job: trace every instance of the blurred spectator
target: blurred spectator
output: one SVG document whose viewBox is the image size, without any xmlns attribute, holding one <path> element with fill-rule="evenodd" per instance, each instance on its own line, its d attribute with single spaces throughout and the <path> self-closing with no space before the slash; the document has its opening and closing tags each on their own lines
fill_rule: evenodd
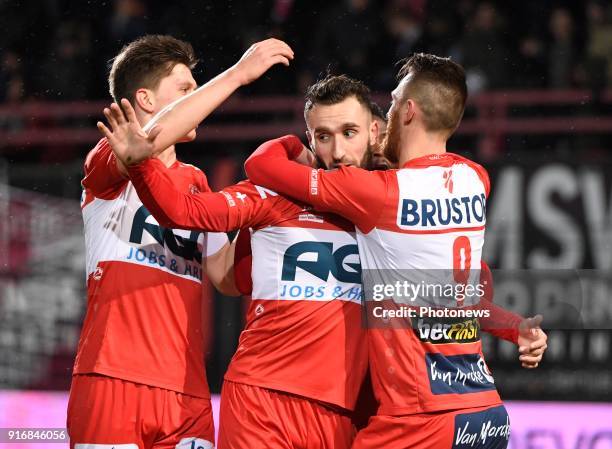
<svg viewBox="0 0 612 449">
<path fill-rule="evenodd" d="M 24 85 L 20 57 L 13 51 L 7 50 L 1 55 L 0 66 L 0 103 L 9 105 L 17 103 L 21 101 L 23 97 L 23 87 Z M 0 129 L 7 130 L 14 130 L 22 127 L 21 119 L 17 116 L 8 115 L 4 116 L 0 115 Z"/>
<path fill-rule="evenodd" d="M 46 97 L 62 100 L 76 100 L 88 97 L 91 84 L 90 44 L 91 40 L 88 28 L 80 22 L 64 22 L 59 25 L 49 53 L 47 58 L 43 63 L 42 78 L 39 82 L 44 83 L 44 89 L 41 89 Z"/>
<path fill-rule="evenodd" d="M 588 35 L 587 54 L 590 60 L 590 66 L 599 66 L 602 71 L 602 84 L 612 85 L 612 6 L 600 1 L 592 1 L 587 4 L 587 15 Z"/>
<path fill-rule="evenodd" d="M 109 27 L 109 33 L 116 47 L 112 50 L 118 49 L 124 45 L 147 33 L 148 29 L 147 24 L 147 8 L 145 4 L 142 0 L 115 0 L 114 7 L 114 13 L 110 20 Z"/>
<path fill-rule="evenodd" d="M 15 52 L 8 50 L 1 55 L 0 76 L 0 102 L 5 103 L 15 103 L 20 101 L 23 96 L 23 80 L 21 68 L 21 62 L 19 57 Z"/>
<path fill-rule="evenodd" d="M 547 78 L 547 70 L 546 66 L 547 60 L 546 48 L 542 40 L 534 33 L 530 33 L 521 39 L 518 44 L 518 56 L 516 64 L 515 79 L 515 83 L 514 87 L 524 89 L 545 87 Z"/>
<path fill-rule="evenodd" d="M 548 86 L 554 88 L 569 88 L 574 85 L 576 69 L 578 61 L 578 55 L 575 47 L 574 24 L 573 18 L 568 10 L 563 8 L 556 8 L 551 12 L 549 27 L 552 39 L 549 47 L 548 56 Z"/>
<path fill-rule="evenodd" d="M 372 67 L 379 72 L 370 86 L 371 88 L 384 91 L 390 91 L 396 84 L 395 78 L 397 70 L 395 63 L 410 56 L 421 49 L 418 46 L 423 33 L 423 10 L 417 9 L 423 5 L 414 6 L 410 4 L 406 5 L 402 0 L 391 1 L 386 10 L 384 16 L 385 33 L 384 40 L 388 43 L 380 48 L 380 52 L 386 62 L 378 67 Z"/>
<path fill-rule="evenodd" d="M 367 0 L 346 0 L 339 4 L 328 7 L 321 15 L 320 22 L 315 25 L 317 32 L 312 36 L 315 41 L 312 49 L 315 77 L 329 66 L 338 73 L 346 73 L 371 85 L 373 68 L 381 65 L 379 46 L 385 45 L 381 39 L 382 35 L 381 13 L 378 2 Z"/>
<path fill-rule="evenodd" d="M 490 3 L 480 3 L 473 14 L 473 19 L 467 24 L 465 36 L 461 43 L 462 61 L 465 68 L 469 91 L 474 93 L 483 89 L 496 89 L 504 86 L 506 79 L 506 60 L 507 50 L 501 34 L 500 18 L 494 6 Z"/>
</svg>

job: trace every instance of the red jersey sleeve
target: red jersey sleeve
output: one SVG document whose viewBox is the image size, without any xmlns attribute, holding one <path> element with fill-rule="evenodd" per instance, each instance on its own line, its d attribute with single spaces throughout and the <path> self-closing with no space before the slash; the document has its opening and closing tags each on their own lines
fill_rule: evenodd
<svg viewBox="0 0 612 449">
<path fill-rule="evenodd" d="M 493 279 L 491 271 L 487 264 L 481 260 L 481 266 L 480 283 L 485 286 L 485 294 L 477 308 L 481 309 L 490 310 L 489 316 L 480 319 L 482 330 L 491 334 L 499 338 L 518 344 L 519 326 L 523 318 L 519 315 L 505 309 L 497 305 L 493 301 Z"/>
<path fill-rule="evenodd" d="M 311 205 L 320 211 L 336 213 L 350 220 L 363 231 L 367 232 L 373 228 L 384 206 L 387 193 L 388 176 L 386 172 L 376 171 L 371 172 L 355 167 L 342 167 L 336 170 L 326 171 L 322 169 L 314 169 L 291 161 L 298 156 L 304 148 L 301 142 L 296 136 L 285 136 L 263 143 L 249 158 L 245 164 L 245 171 L 252 182 L 266 187 Z"/>
<path fill-rule="evenodd" d="M 94 149 L 87 155 L 84 166 L 84 178 L 82 181 L 82 186 L 90 191 L 96 197 L 108 200 L 116 198 L 128 183 L 128 179 L 120 171 L 117 165 L 117 160 L 106 138 L 102 138 L 98 143 Z"/>
<path fill-rule="evenodd" d="M 248 182 L 242 182 L 226 188 L 219 192 L 182 192 L 178 190 L 169 175 L 169 169 L 160 161 L 156 159 L 150 159 L 128 168 L 131 180 L 142 202 L 163 227 L 211 231 L 225 232 L 245 227 L 257 226 L 273 207 L 273 201 L 263 201 L 262 196 L 255 186 Z"/>
</svg>

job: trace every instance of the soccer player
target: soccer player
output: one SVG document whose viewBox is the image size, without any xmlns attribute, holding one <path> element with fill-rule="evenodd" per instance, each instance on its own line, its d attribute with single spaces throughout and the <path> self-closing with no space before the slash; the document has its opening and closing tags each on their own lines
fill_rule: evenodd
<svg viewBox="0 0 612 449">
<path fill-rule="evenodd" d="M 172 229 L 159 224 L 142 203 L 129 179 L 125 165 L 114 156 L 106 139 L 102 139 L 86 158 L 82 206 L 86 244 L 88 304 L 75 363 L 69 401 L 67 425 L 72 448 L 213 448 L 214 434 L 210 398 L 204 366 L 204 334 L 202 315 L 202 270 L 223 292 L 232 293 L 233 285 L 226 261 L 229 253 L 226 235 Z M 255 79 L 276 63 L 288 64 L 294 53 L 285 43 L 275 40 L 260 42 L 249 49 L 237 64 L 194 92 L 196 86 L 191 71 L 196 62 L 192 46 L 169 36 L 152 35 L 141 38 L 124 47 L 114 60 L 109 77 L 110 92 L 115 99 L 126 98 L 135 106 L 134 119 L 144 124 L 160 111 L 190 93 L 206 96 L 210 111 L 242 85 Z M 160 130 L 153 130 L 164 143 L 155 160 L 164 166 L 174 188 L 191 195 L 210 190 L 204 174 L 197 168 L 177 161 L 174 146 L 175 141 L 194 139 L 195 131 L 192 127 L 171 143 Z M 112 118 L 112 110 L 106 109 L 105 115 Z"/>
<path fill-rule="evenodd" d="M 320 212 L 335 212 L 355 223 L 362 269 L 398 273 L 402 270 L 448 270 L 461 273 L 480 268 L 485 224 L 485 202 L 490 187 L 487 172 L 474 162 L 446 151 L 446 142 L 458 126 L 464 110 L 467 93 L 464 70 L 452 61 L 431 55 L 419 54 L 409 59 L 400 71 L 401 81 L 393 92 L 384 154 L 401 169 L 369 172 L 355 167 L 343 167 L 331 172 L 312 169 L 289 160 L 303 157 L 306 153 L 298 137 L 290 136 L 263 144 L 246 162 L 245 169 L 251 181 L 312 205 Z M 447 333 L 447 323 L 419 320 L 403 328 L 393 321 L 390 326 L 380 326 L 380 319 L 376 327 L 368 329 L 370 369 L 375 393 L 380 405 L 377 414 L 358 435 L 353 448 L 415 448 L 506 447 L 509 434 L 508 417 L 484 360 L 478 332 Z M 540 317 L 522 322 L 511 317 L 505 328 L 492 331 L 518 343 L 521 363 L 529 368 L 537 366 L 546 347 L 546 337 L 539 327 Z M 440 332 L 426 332 L 435 326 Z"/>
<path fill-rule="evenodd" d="M 187 194 L 175 188 L 167 175 L 167 169 L 157 160 L 147 158 L 157 151 L 157 137 L 145 137 L 128 103 L 122 102 L 129 122 L 111 121 L 112 131 L 101 125 L 117 156 L 127 164 L 130 177 L 145 205 L 163 225 L 190 229 L 226 231 L 241 228 L 250 235 L 252 251 L 252 299 L 236 353 L 225 376 L 221 402 L 219 448 L 319 448 L 324 447 L 349 448 L 355 433 L 351 416 L 367 367 L 367 347 L 361 323 L 361 281 L 354 227 L 344 219 L 330 214 L 315 214 L 307 207 L 245 181 L 216 193 Z M 362 83 L 344 76 L 331 76 L 310 87 L 306 96 L 305 113 L 308 139 L 322 165 L 329 168 L 347 165 L 360 166 L 366 159 L 366 151 L 376 142 L 377 126 L 371 117 L 369 91 Z M 149 128 L 179 136 L 200 120 L 196 111 L 207 98 L 184 98 L 170 111 L 159 116 Z M 127 144 L 140 135 L 140 144 Z"/>
</svg>

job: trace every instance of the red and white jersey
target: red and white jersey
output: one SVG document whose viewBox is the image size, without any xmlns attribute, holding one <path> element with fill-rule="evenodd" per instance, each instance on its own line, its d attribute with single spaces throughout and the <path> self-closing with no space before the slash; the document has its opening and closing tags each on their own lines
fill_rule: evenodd
<svg viewBox="0 0 612 449">
<path fill-rule="evenodd" d="M 240 337 L 238 347 L 225 376 L 230 381 L 278 390 L 306 397 L 347 409 L 353 409 L 367 368 L 367 349 L 365 332 L 361 320 L 361 283 L 359 259 L 354 226 L 336 215 L 312 213 L 311 208 L 286 199 L 272 191 L 244 181 L 215 193 L 186 194 L 175 190 L 165 174 L 166 169 L 155 159 L 129 168 L 130 177 L 144 203 L 163 225 L 183 228 L 225 231 L 239 229 L 249 232 L 252 255 L 252 290 L 246 325 Z"/>
<path fill-rule="evenodd" d="M 227 242 L 227 235 L 163 228 L 141 202 L 131 182 L 119 173 L 115 157 L 106 139 L 102 139 L 87 157 L 84 169 L 82 209 L 85 230 L 88 303 L 74 368 L 74 374 L 96 373 L 205 398 L 210 396 L 204 366 L 204 338 L 202 310 L 202 258 L 215 253 Z M 176 188 L 189 194 L 210 190 L 203 172 L 193 166 L 177 162 L 166 173 Z"/>
<path fill-rule="evenodd" d="M 290 161 L 302 151 L 302 145 L 297 137 L 289 136 L 265 143 L 247 161 L 245 168 L 251 180 L 314 206 L 316 210 L 337 213 L 351 220 L 356 226 L 362 269 L 398 273 L 402 270 L 452 270 L 458 267 L 480 270 L 484 233 L 486 198 L 489 192 L 489 180 L 484 168 L 456 154 L 431 155 L 412 160 L 399 170 L 377 171 L 370 172 L 353 167 L 343 167 L 335 171 L 314 170 Z M 368 328 L 370 369 L 375 393 L 380 404 L 379 414 L 399 415 L 500 404 L 493 378 L 484 361 L 480 337 L 480 325 L 485 330 L 487 323 L 469 319 L 454 323 L 423 321 L 406 326 Z M 489 330 L 503 338 L 515 339 L 519 316 L 505 312 L 508 328 Z M 433 327 L 453 326 L 471 331 L 454 334 L 430 332 Z"/>
</svg>

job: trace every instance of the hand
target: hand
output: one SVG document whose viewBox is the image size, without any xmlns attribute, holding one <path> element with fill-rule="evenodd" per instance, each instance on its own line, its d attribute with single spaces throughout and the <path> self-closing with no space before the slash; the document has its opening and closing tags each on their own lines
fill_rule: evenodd
<svg viewBox="0 0 612 449">
<path fill-rule="evenodd" d="M 547 347 L 547 336 L 540 327 L 542 320 L 542 315 L 535 315 L 537 316 L 525 319 L 519 324 L 519 334 L 518 341 L 520 357 L 519 358 L 523 367 L 529 369 L 536 368 L 542 359 L 543 354 Z"/>
<path fill-rule="evenodd" d="M 316 158 L 312 151 L 308 147 L 303 146 L 303 151 L 293 160 L 300 164 L 315 168 L 317 167 Z"/>
<path fill-rule="evenodd" d="M 149 158 L 153 155 L 155 138 L 159 135 L 161 128 L 159 125 L 152 126 L 147 135 L 140 125 L 136 117 L 135 111 L 128 100 L 122 98 L 120 107 L 116 103 L 112 103 L 110 108 L 104 108 L 104 114 L 107 119 L 112 131 L 102 122 L 97 122 L 97 127 L 107 139 L 115 155 L 125 166 L 134 165 L 144 160 Z"/>
<path fill-rule="evenodd" d="M 294 57 L 294 52 L 285 42 L 272 38 L 254 44 L 245 52 L 241 58 L 230 70 L 234 71 L 238 76 L 240 85 L 246 85 L 257 79 L 275 64 L 283 64 L 288 67 L 290 62 Z"/>
</svg>

